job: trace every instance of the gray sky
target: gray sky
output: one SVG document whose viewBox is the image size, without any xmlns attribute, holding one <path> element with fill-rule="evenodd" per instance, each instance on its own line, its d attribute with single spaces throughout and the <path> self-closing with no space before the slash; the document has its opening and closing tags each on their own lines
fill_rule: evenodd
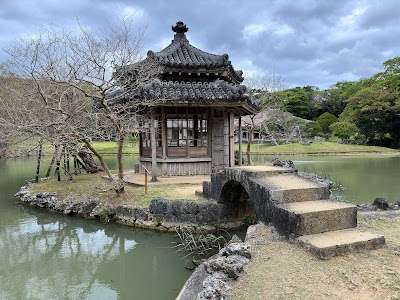
<svg viewBox="0 0 400 300">
<path fill-rule="evenodd" d="M 363 77 L 369 77 L 382 70 L 382 62 L 400 55 L 400 0 L 359 0 L 355 1 L 333 0 L 281 0 L 277 1 L 263 0 L 220 0 L 216 1 L 208 0 L 91 0 L 0 0 L 0 48 L 18 38 L 35 33 L 37 29 L 50 24 L 61 25 L 72 28 L 77 25 L 76 16 L 82 25 L 95 29 L 107 26 L 107 22 L 114 22 L 116 18 L 135 14 L 135 22 L 148 25 L 145 43 L 145 49 L 158 51 L 168 45 L 174 36 L 170 26 L 181 20 L 189 27 L 187 37 L 192 45 L 205 51 L 217 54 L 227 53 L 235 68 L 245 71 L 282 74 L 292 86 L 314 85 L 323 89 L 341 80 L 357 80 Z M 4 60 L 5 55 L 0 49 L 0 60 Z"/>
</svg>

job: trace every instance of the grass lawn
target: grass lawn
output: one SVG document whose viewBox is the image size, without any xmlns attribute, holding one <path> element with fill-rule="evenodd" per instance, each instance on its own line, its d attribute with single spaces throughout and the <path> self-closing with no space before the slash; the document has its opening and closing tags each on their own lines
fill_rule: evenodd
<svg viewBox="0 0 400 300">
<path fill-rule="evenodd" d="M 262 145 L 254 144 L 251 145 L 251 152 L 254 153 L 277 154 L 343 154 L 349 153 L 353 154 L 360 153 L 384 153 L 393 154 L 400 153 L 399 150 L 389 148 L 373 146 L 358 145 L 344 144 L 340 144 L 336 142 L 324 141 L 326 142 L 314 142 L 309 145 L 303 145 L 299 143 L 286 144 L 275 146 L 263 144 Z M 243 145 L 243 151 L 245 152 L 247 145 Z M 235 145 L 235 148 L 238 149 L 238 145 Z"/>
<path fill-rule="evenodd" d="M 101 142 L 93 142 L 92 144 L 95 149 L 101 154 L 116 154 L 117 152 L 117 148 L 118 146 L 116 142 L 112 141 L 103 141 Z M 139 149 L 137 145 L 129 142 L 124 142 L 123 153 L 126 154 L 137 154 L 139 153 Z"/>
<path fill-rule="evenodd" d="M 373 146 L 342 144 L 332 141 L 328 141 L 324 142 L 314 142 L 309 145 L 302 145 L 298 143 L 285 144 L 276 146 L 264 144 L 261 145 L 257 144 L 251 144 L 251 153 L 278 154 L 344 154 L 348 153 L 352 154 L 363 153 L 372 153 L 393 154 L 400 153 L 399 150 L 389 148 Z M 117 153 L 117 142 L 107 141 L 109 142 L 94 142 L 93 145 L 97 151 L 102 154 Z M 130 154 L 138 154 L 139 150 L 136 144 L 125 143 L 123 150 L 123 153 Z M 245 152 L 247 145 L 243 144 L 243 152 Z M 234 149 L 238 150 L 238 145 L 236 144 Z"/>
<path fill-rule="evenodd" d="M 393 154 L 400 153 L 399 149 L 392 149 L 383 147 L 359 145 L 344 144 L 340 144 L 335 141 L 327 141 L 323 142 L 314 142 L 309 145 L 302 145 L 299 143 L 286 144 L 275 146 L 267 144 L 251 144 L 251 152 L 253 153 L 272 154 L 270 155 L 279 154 L 333 154 L 331 155 L 340 154 L 376 153 L 385 154 Z M 117 154 L 117 143 L 113 141 L 103 141 L 101 142 L 93 142 L 93 147 L 101 154 Z M 123 154 L 134 155 L 138 155 L 139 151 L 138 144 L 130 141 L 124 141 Z M 25 150 L 33 149 L 33 145 L 38 145 L 33 142 L 25 142 L 15 146 L 16 149 Z M 54 152 L 54 147 L 45 142 L 43 149 L 44 153 L 51 154 Z M 247 144 L 243 144 L 243 152 L 246 151 Z M 238 150 L 238 144 L 235 144 L 235 149 Z"/>
<path fill-rule="evenodd" d="M 148 186 L 148 195 L 145 195 L 143 186 L 129 185 L 124 186 L 127 194 L 117 197 L 115 192 L 112 188 L 112 183 L 103 177 L 105 174 L 101 172 L 96 174 L 81 174 L 74 176 L 72 182 L 66 177 L 62 177 L 61 182 L 57 182 L 56 178 L 51 178 L 31 185 L 29 189 L 32 194 L 40 193 L 45 191 L 58 193 L 60 200 L 71 198 L 76 199 L 85 199 L 98 200 L 103 203 L 107 203 L 115 205 L 132 205 L 138 207 L 148 207 L 152 199 L 159 198 L 172 199 L 187 199 L 197 201 L 206 201 L 202 197 L 195 195 L 195 190 L 202 190 L 202 184 L 182 184 L 160 185 Z"/>
<path fill-rule="evenodd" d="M 295 244 L 288 243 L 286 239 L 277 237 L 273 231 L 272 227 L 259 227 L 257 243 L 252 246 L 253 256 L 246 268 L 245 274 L 234 287 L 232 293 L 232 299 L 236 300 L 277 299 L 308 299 L 312 300 L 329 299 L 400 299 L 400 271 L 399 267 L 400 245 L 400 213 L 395 211 L 389 212 L 374 212 L 358 213 L 358 226 L 360 230 L 384 234 L 386 241 L 386 246 L 376 250 L 371 250 L 334 257 L 328 260 L 321 260 L 310 254 L 303 248 Z"/>
</svg>

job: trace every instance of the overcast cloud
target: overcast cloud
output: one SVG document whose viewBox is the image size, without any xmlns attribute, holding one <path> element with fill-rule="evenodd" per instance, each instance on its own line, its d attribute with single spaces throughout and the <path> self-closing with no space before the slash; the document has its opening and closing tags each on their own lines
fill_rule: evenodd
<svg viewBox="0 0 400 300">
<path fill-rule="evenodd" d="M 50 24 L 62 25 L 73 28 L 77 25 L 77 16 L 82 25 L 95 29 L 107 26 L 107 22 L 113 22 L 118 17 L 135 14 L 135 22 L 147 25 L 145 48 L 156 52 L 168 45 L 174 36 L 170 26 L 181 20 L 189 27 L 187 36 L 191 44 L 205 51 L 217 54 L 227 53 L 235 68 L 245 71 L 275 73 L 283 75 L 292 86 L 314 85 L 323 89 L 341 80 L 357 80 L 363 77 L 369 77 L 382 70 L 382 63 L 386 60 L 400 55 L 400 0 L 362 0 L 356 1 L 332 0 L 302 0 L 290 1 L 248 0 L 244 1 L 228 0 L 222 1 L 200 0 L 196 1 L 184 0 L 99 0 L 95 1 L 83 0 L 56 1 L 46 0 L 0 0 L 0 40 L 2 48 L 7 44 L 20 37 L 34 34 L 37 29 Z M 7 57 L 0 51 L 0 59 L 3 60 Z"/>
</svg>

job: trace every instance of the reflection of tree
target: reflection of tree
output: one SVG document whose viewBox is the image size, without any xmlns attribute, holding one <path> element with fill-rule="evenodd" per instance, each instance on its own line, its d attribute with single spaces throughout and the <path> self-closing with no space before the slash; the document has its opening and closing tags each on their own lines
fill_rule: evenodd
<svg viewBox="0 0 400 300">
<path fill-rule="evenodd" d="M 142 299 L 156 299 L 163 296 L 150 296 L 155 294 L 162 295 L 173 293 L 167 298 L 174 298 L 189 274 L 182 273 L 182 261 L 173 253 L 173 249 L 169 248 L 172 235 L 113 225 L 105 225 L 87 220 L 59 215 L 55 216 L 48 213 L 35 211 L 34 215 L 30 208 L 25 210 L 25 221 L 3 228 L 0 232 L 0 250 L 2 254 L 0 261 L 3 270 L 0 274 L 0 299 L 46 299 L 63 298 L 67 299 L 104 298 L 106 294 L 108 299 L 131 299 L 133 295 L 143 295 Z M 151 289 L 156 283 L 160 287 L 156 289 Z M 170 289 L 175 286 L 176 292 Z"/>
<path fill-rule="evenodd" d="M 20 158 L 14 160 L 0 161 L 0 168 L 4 176 L 0 177 L 0 252 L 0 299 L 117 299 L 174 299 L 190 273 L 183 268 L 184 262 L 170 249 L 172 238 L 170 234 L 149 231 L 113 224 L 105 225 L 98 222 L 58 214 L 54 214 L 24 205 L 15 205 L 13 196 L 26 179 L 34 173 L 35 164 L 33 158 Z"/>
<path fill-rule="evenodd" d="M 20 299 L 35 298 L 34 293 L 41 292 L 41 298 L 52 298 L 64 290 L 64 296 L 70 298 L 84 298 L 97 279 L 98 266 L 104 261 L 113 259 L 119 252 L 119 240 L 126 238 L 115 235 L 108 237 L 99 226 L 95 232 L 87 233 L 80 227 L 76 226 L 70 219 L 67 223 L 62 217 L 60 221 L 43 222 L 39 213 L 38 223 L 33 219 L 19 225 L 8 227 L 0 232 L 0 249 L 2 253 L 10 253 L 7 260 L 0 265 L 8 267 L 7 277 L 13 284 L 0 283 L 1 290 Z M 14 284 L 19 284 L 17 289 Z"/>
</svg>

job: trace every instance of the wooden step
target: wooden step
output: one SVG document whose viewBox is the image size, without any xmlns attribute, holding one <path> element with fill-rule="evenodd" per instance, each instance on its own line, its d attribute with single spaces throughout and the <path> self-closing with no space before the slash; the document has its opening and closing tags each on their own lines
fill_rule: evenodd
<svg viewBox="0 0 400 300">
<path fill-rule="evenodd" d="M 385 244 L 385 239 L 383 235 L 375 234 L 367 232 L 363 232 L 356 229 L 343 229 L 345 230 L 332 231 L 323 233 L 300 236 L 295 240 L 309 251 L 322 259 L 326 259 L 349 252 L 359 251 L 379 248 Z"/>
<path fill-rule="evenodd" d="M 357 207 L 351 204 L 329 200 L 319 200 L 315 201 L 311 201 L 286 203 L 276 205 L 274 209 L 274 223 L 277 228 L 282 234 L 298 236 L 307 235 L 349 228 L 353 228 L 357 226 Z"/>
</svg>

